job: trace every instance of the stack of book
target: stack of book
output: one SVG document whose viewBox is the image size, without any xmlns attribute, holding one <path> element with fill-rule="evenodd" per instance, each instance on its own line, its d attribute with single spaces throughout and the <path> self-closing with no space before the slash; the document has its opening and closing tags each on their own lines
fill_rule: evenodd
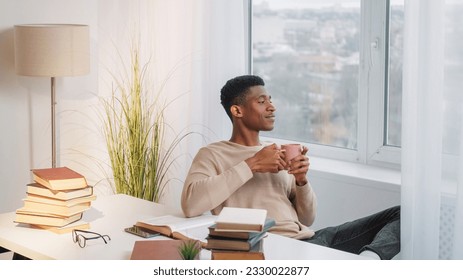
<svg viewBox="0 0 463 280">
<path fill-rule="evenodd" d="M 211 258 L 215 260 L 224 259 L 265 259 L 263 249 L 263 239 L 270 228 L 275 225 L 275 221 L 271 218 L 267 218 L 267 211 L 263 209 L 237 208 L 230 207 L 224 207 L 213 225 L 209 226 L 209 233 L 207 239 L 207 244 L 206 248 L 211 250 Z"/>
<path fill-rule="evenodd" d="M 67 167 L 56 167 L 58 168 L 33 169 L 32 172 L 34 182 L 27 185 L 27 189 L 26 198 L 23 199 L 24 206 L 16 210 L 15 222 L 19 223 L 28 224 L 34 227 L 49 230 L 58 233 L 64 233 L 72 231 L 74 229 L 89 229 L 89 223 L 82 220 L 83 213 L 91 207 L 91 202 L 97 198 L 93 193 L 93 188 L 88 185 L 85 177 L 73 170 Z"/>
</svg>

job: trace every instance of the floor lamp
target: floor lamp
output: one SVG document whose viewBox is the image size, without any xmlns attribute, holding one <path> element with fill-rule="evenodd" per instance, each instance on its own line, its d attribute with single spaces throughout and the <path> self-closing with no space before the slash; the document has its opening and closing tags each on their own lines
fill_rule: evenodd
<svg viewBox="0 0 463 280">
<path fill-rule="evenodd" d="M 55 107 L 56 103 L 55 94 L 55 78 L 65 76 L 75 76 L 88 74 L 90 69 L 89 30 L 88 25 L 69 24 L 29 24 L 25 25 L 14 25 L 14 32 L 15 66 L 17 74 L 25 76 L 51 77 L 51 115 L 52 167 L 56 168 L 56 142 Z"/>
</svg>

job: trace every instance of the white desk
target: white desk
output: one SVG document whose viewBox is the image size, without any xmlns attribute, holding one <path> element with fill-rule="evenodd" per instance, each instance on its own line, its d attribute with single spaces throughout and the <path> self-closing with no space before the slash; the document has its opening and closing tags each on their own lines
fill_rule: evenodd
<svg viewBox="0 0 463 280">
<path fill-rule="evenodd" d="M 169 214 L 177 214 L 179 213 L 163 205 L 125 195 L 115 195 L 99 197 L 92 203 L 92 207 L 84 213 L 84 219 L 90 222 L 91 226 L 90 231 L 111 236 L 111 240 L 107 245 L 100 239 L 90 241 L 85 248 L 81 248 L 72 241 L 71 233 L 63 234 L 57 234 L 44 230 L 35 229 L 14 223 L 15 212 L 0 214 L 0 246 L 32 259 L 88 260 L 129 260 L 135 240 L 144 240 L 134 235 L 126 233 L 123 229 L 132 225 L 140 218 L 144 216 L 155 216 Z M 360 256 L 288 238 L 273 234 L 269 234 L 264 241 L 264 251 L 266 259 L 286 260 L 309 259 L 317 260 L 334 259 L 340 260 L 351 259 L 365 259 Z M 201 259 L 208 259 L 210 255 L 209 251 L 204 250 L 201 254 Z"/>
</svg>

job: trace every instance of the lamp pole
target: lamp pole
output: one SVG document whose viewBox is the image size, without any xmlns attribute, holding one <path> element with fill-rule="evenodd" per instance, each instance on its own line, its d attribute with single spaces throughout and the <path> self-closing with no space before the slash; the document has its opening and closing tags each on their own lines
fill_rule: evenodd
<svg viewBox="0 0 463 280">
<path fill-rule="evenodd" d="M 51 132 L 52 152 L 52 168 L 56 168 L 56 128 L 55 111 L 55 107 L 56 103 L 55 98 L 56 97 L 55 90 L 55 77 L 51 77 Z"/>
</svg>

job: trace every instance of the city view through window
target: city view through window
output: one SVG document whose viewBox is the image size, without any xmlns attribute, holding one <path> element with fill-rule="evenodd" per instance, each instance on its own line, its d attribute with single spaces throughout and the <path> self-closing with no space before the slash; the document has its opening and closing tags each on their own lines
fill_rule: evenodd
<svg viewBox="0 0 463 280">
<path fill-rule="evenodd" d="M 361 1 L 343 0 L 306 1 L 288 0 L 254 0 L 252 18 L 252 65 L 253 73 L 264 78 L 268 92 L 277 108 L 277 118 L 274 131 L 262 134 L 265 136 L 332 146 L 356 150 L 358 143 L 357 135 L 359 122 L 358 110 L 361 25 Z M 403 5 L 396 10 L 391 9 L 391 41 L 389 59 L 388 81 L 384 90 L 385 98 L 389 102 L 384 112 L 385 116 L 385 145 L 400 146 L 401 74 L 401 51 L 403 16 Z"/>
</svg>

